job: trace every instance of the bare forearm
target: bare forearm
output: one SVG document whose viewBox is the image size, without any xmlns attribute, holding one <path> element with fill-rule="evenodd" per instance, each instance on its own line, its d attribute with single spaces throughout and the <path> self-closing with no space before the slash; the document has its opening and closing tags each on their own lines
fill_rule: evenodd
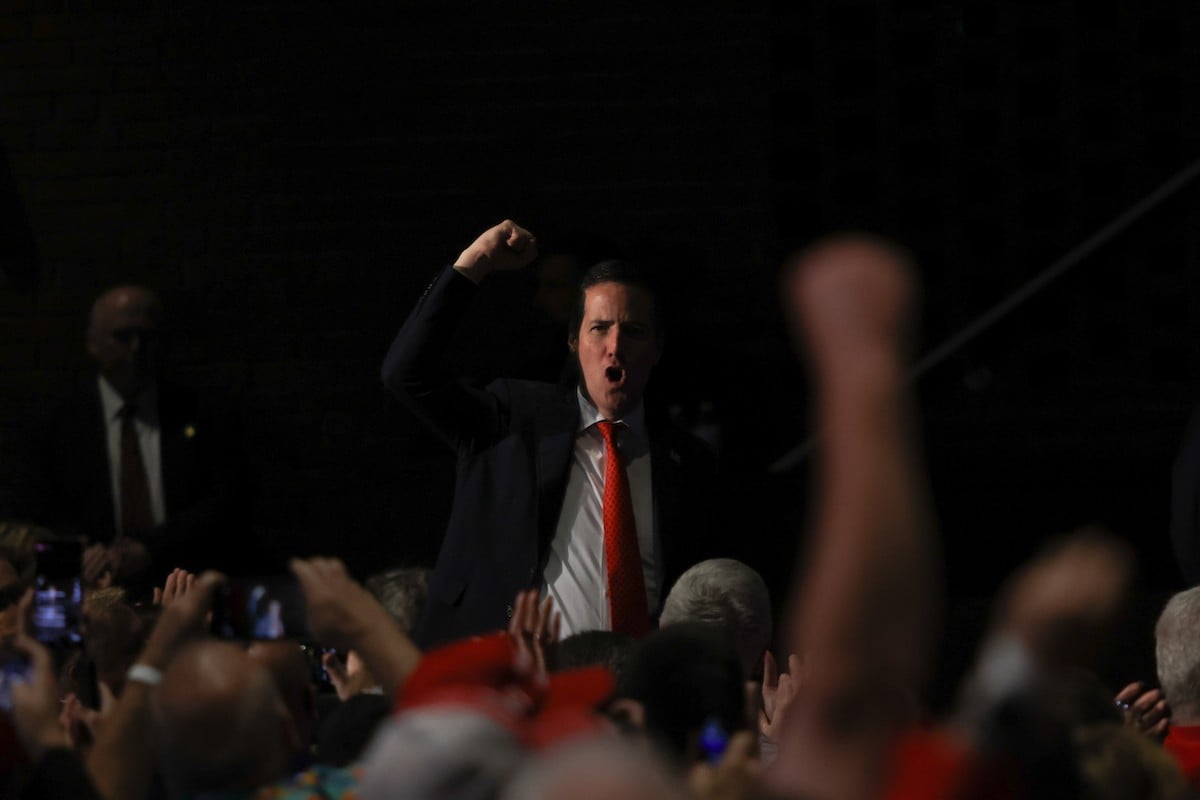
<svg viewBox="0 0 1200 800">
<path fill-rule="evenodd" d="M 96 787 L 103 797 L 124 800 L 137 800 L 148 795 L 154 759 L 150 744 L 153 740 L 153 733 L 150 707 L 152 687 L 130 680 L 112 713 L 112 717 L 102 729 L 86 760 L 86 765 Z"/>
</svg>

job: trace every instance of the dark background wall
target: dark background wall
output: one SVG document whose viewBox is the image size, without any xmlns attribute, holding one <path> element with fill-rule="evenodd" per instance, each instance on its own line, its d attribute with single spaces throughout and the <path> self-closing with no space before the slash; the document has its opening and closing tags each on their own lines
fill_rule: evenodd
<svg viewBox="0 0 1200 800">
<path fill-rule="evenodd" d="M 248 450 L 258 477 L 257 534 L 278 551 L 342 552 L 358 570 L 433 556 L 449 500 L 450 460 L 380 388 L 376 370 L 392 334 L 430 276 L 490 224 L 510 216 L 549 238 L 581 231 L 654 254 L 672 303 L 672 326 L 657 393 L 687 416 L 711 400 L 721 417 L 730 490 L 744 505 L 739 547 L 780 589 L 789 574 L 805 470 L 769 477 L 765 467 L 806 436 L 802 375 L 784 342 L 773 293 L 778 262 L 788 248 L 834 227 L 866 226 L 895 236 L 915 249 L 926 284 L 923 347 L 941 342 L 1197 157 L 1200 9 L 1186 2 L 858 2 L 389 4 L 136 2 L 0 0 L 0 234 L 0 438 L 16 436 L 32 409 L 63 393 L 86 364 L 80 340 L 86 306 L 103 286 L 145 281 L 165 293 L 175 334 L 171 369 L 181 380 L 237 398 L 245 408 Z M 920 384 L 930 460 L 955 595 L 984 594 L 1045 537 L 1090 520 L 1105 521 L 1137 546 L 1149 590 L 1173 589 L 1180 582 L 1166 539 L 1170 461 L 1197 395 L 1198 191 L 1190 187 L 927 375 Z M 473 365 L 500 363 L 529 301 L 527 283 L 498 288 Z"/>
</svg>

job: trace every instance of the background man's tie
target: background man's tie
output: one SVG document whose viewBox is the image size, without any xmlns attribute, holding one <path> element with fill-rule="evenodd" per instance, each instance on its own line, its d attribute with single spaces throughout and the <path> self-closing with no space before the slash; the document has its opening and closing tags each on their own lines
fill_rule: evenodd
<svg viewBox="0 0 1200 800">
<path fill-rule="evenodd" d="M 119 483 L 120 493 L 122 534 L 134 535 L 151 529 L 154 525 L 147 475 L 139 446 L 134 418 L 138 409 L 133 403 L 126 403 L 121 410 L 120 479 Z"/>
</svg>

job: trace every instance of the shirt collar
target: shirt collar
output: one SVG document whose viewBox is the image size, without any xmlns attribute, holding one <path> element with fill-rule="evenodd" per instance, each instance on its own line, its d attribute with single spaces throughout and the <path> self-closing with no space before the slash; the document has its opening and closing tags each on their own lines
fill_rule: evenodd
<svg viewBox="0 0 1200 800">
<path fill-rule="evenodd" d="M 584 394 L 581 389 L 577 388 L 577 397 L 580 419 L 577 433 L 584 431 L 605 419 L 598 410 Z M 639 439 L 645 439 L 645 421 L 644 404 L 640 403 L 630 413 L 619 419 L 613 421 L 626 427 L 631 435 Z"/>
<path fill-rule="evenodd" d="M 98 376 L 97 380 L 102 408 L 106 422 L 111 422 L 119 420 L 121 411 L 126 401 L 104 376 Z M 141 392 L 134 401 L 137 407 L 137 418 L 153 426 L 158 425 L 157 388 L 155 384 L 151 384 Z"/>
</svg>

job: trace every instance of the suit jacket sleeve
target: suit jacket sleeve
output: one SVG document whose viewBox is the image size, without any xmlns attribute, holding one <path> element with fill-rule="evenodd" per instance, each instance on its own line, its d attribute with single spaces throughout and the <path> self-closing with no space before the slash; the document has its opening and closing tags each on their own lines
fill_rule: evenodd
<svg viewBox="0 0 1200 800">
<path fill-rule="evenodd" d="M 490 441 L 507 427 L 506 408 L 494 394 L 471 386 L 453 372 L 447 370 L 442 363 L 450 338 L 468 309 L 477 290 L 474 283 L 450 267 L 446 267 L 429 286 L 395 338 L 385 358 L 382 369 L 383 382 L 391 392 L 452 448 L 472 450 Z"/>
</svg>

